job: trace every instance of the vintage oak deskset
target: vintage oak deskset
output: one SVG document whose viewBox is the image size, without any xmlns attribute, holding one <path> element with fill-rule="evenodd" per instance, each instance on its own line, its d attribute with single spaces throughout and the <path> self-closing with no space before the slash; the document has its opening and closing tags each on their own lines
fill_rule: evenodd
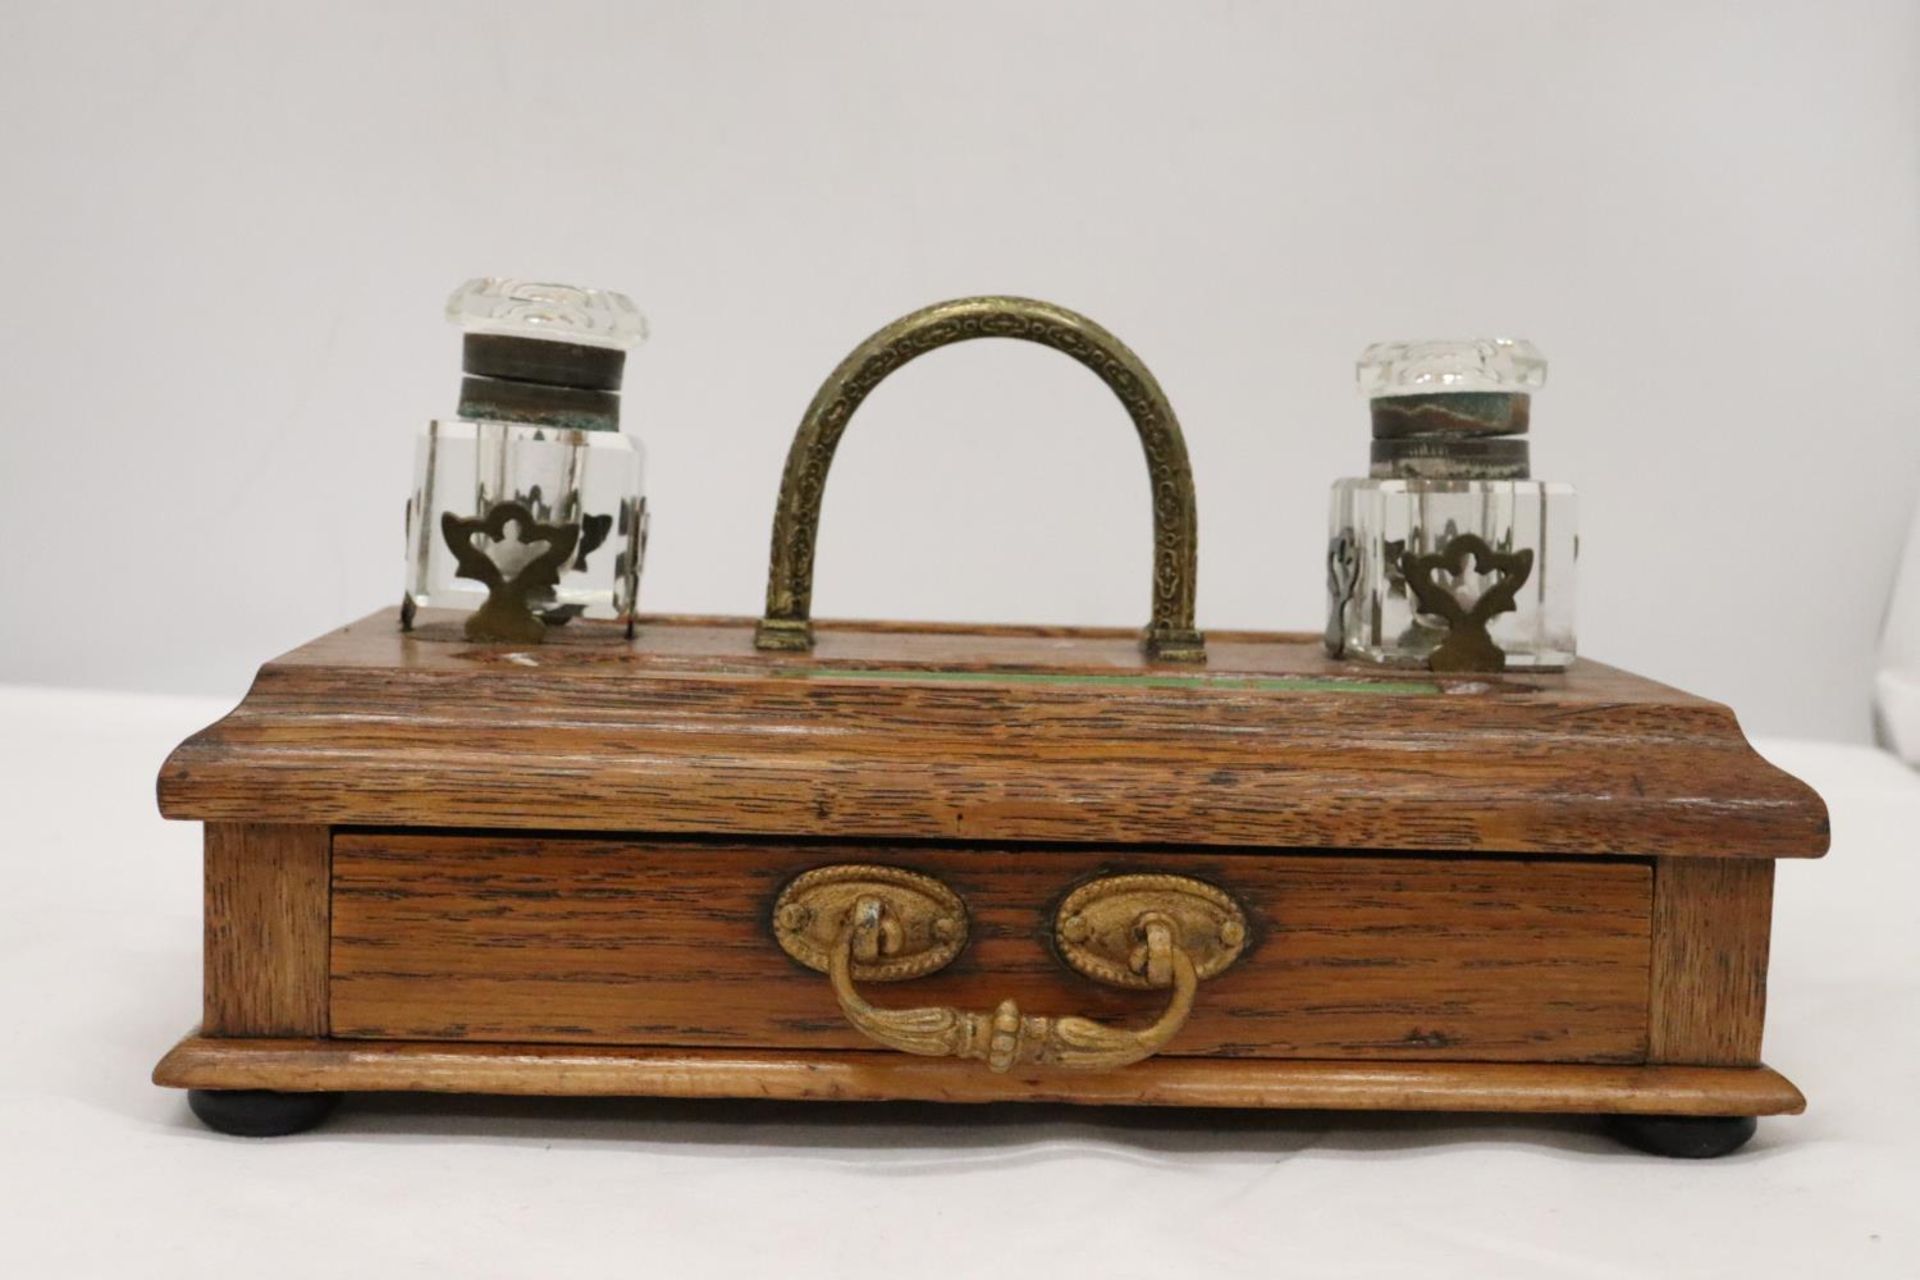
<svg viewBox="0 0 1920 1280">
<path fill-rule="evenodd" d="M 1195 630 L 1195 503 L 1185 443 L 1169 403 L 1137 357 L 1097 325 L 1051 305 L 993 297 L 931 307 L 877 333 L 834 373 L 804 418 L 781 481 L 765 618 L 563 619 L 537 644 L 468 639 L 457 613 L 386 610 L 267 663 L 238 708 L 176 749 L 158 779 L 164 815 L 205 823 L 205 992 L 201 1023 L 155 1069 L 216 1129 L 263 1135 L 316 1124 L 341 1093 L 361 1090 L 1585 1113 L 1608 1115 L 1630 1143 L 1674 1154 L 1713 1155 L 1738 1147 L 1760 1115 L 1799 1112 L 1802 1095 L 1760 1059 L 1774 859 L 1822 854 L 1827 814 L 1810 789 L 1756 756 L 1727 708 L 1582 658 L 1561 672 L 1392 670 L 1329 657 L 1321 636 Z M 979 335 L 1028 338 L 1082 361 L 1120 397 L 1144 446 L 1153 501 L 1152 613 L 1145 631 L 810 621 L 814 538 L 830 459 L 854 409 L 884 376 L 926 350 Z"/>
</svg>

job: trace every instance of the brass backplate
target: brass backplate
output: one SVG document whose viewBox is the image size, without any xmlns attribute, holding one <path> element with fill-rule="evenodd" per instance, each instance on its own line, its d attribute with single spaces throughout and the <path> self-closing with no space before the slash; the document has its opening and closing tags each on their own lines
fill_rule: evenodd
<svg viewBox="0 0 1920 1280">
<path fill-rule="evenodd" d="M 1156 986 L 1145 970 L 1145 923 L 1158 917 L 1172 923 L 1174 945 L 1188 952 L 1201 979 L 1214 976 L 1232 964 L 1247 944 L 1247 919 L 1236 901 L 1220 888 L 1187 877 L 1165 874 L 1131 874 L 1102 877 L 1082 885 L 1067 895 L 1055 913 L 1054 934 L 1060 954 L 1079 973 L 1108 985 L 1144 989 Z"/>
<path fill-rule="evenodd" d="M 863 898 L 877 899 L 881 905 L 881 952 L 876 958 L 854 958 L 853 977 L 866 982 L 902 981 L 933 973 L 947 966 L 964 948 L 969 933 L 966 906 L 956 893 L 934 878 L 899 868 L 879 865 L 843 864 L 813 869 L 795 878 L 783 889 L 773 908 L 772 927 L 779 945 L 796 961 L 819 972 L 827 972 L 833 948 L 841 945 L 854 907 Z"/>
</svg>

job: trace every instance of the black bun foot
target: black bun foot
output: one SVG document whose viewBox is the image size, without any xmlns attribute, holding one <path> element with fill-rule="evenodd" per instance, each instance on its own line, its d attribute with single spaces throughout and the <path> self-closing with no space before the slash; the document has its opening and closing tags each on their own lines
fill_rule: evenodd
<svg viewBox="0 0 1920 1280">
<path fill-rule="evenodd" d="M 1732 1153 L 1747 1143 L 1756 1133 L 1757 1121 L 1754 1117 L 1700 1117 L 1616 1115 L 1607 1118 L 1609 1129 L 1618 1140 L 1636 1149 L 1663 1156 L 1691 1159 L 1713 1158 Z"/>
<path fill-rule="evenodd" d="M 340 1101 L 339 1093 L 287 1093 L 264 1090 L 211 1090 L 189 1089 L 188 1100 L 191 1110 L 207 1126 L 221 1133 L 247 1137 L 277 1137 L 303 1132 L 321 1123 Z"/>
</svg>

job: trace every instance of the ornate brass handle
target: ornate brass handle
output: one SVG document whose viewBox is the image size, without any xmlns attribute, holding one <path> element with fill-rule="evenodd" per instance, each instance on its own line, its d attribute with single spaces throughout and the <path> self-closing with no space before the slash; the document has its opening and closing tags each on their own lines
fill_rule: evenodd
<svg viewBox="0 0 1920 1280">
<path fill-rule="evenodd" d="M 951 961 L 966 943 L 966 916 L 958 897 L 938 881 L 896 868 L 852 865 L 808 871 L 784 890 L 774 912 L 775 933 L 787 953 L 816 970 L 824 967 L 841 1010 L 852 1025 L 877 1043 L 908 1053 L 981 1060 L 998 1073 L 1020 1064 L 1095 1071 L 1122 1067 L 1157 1053 L 1177 1035 L 1191 1014 L 1199 982 L 1234 962 L 1246 941 L 1245 917 L 1230 896 L 1212 886 L 1175 875 L 1108 876 L 1079 887 L 1059 907 L 1054 929 L 1061 954 L 1076 970 L 1112 985 L 1171 990 L 1166 1009 L 1151 1026 L 1133 1031 L 1074 1016 L 1051 1017 L 1025 1014 L 1009 999 L 988 1014 L 941 1006 L 893 1009 L 874 1006 L 855 987 L 856 973 L 875 981 L 902 980 L 935 971 Z"/>
<path fill-rule="evenodd" d="M 1015 1065 L 1039 1065 L 1088 1070 L 1114 1069 L 1144 1059 L 1165 1046 L 1185 1024 L 1193 1005 L 1199 979 L 1192 958 L 1172 941 L 1172 922 L 1157 918 L 1144 924 L 1144 963 L 1173 987 L 1167 1009 L 1153 1025 L 1139 1031 L 1114 1028 L 1077 1016 L 1051 1017 L 1022 1014 L 1013 1000 L 1005 1000 L 990 1014 L 964 1011 L 950 1007 L 883 1009 L 870 1004 L 855 987 L 851 971 L 855 954 L 865 949 L 875 954 L 884 923 L 880 900 L 869 897 L 858 900 L 832 956 L 828 979 L 850 1024 L 878 1043 L 907 1053 L 984 1060 L 994 1072 L 1005 1072 Z"/>
<path fill-rule="evenodd" d="M 941 303 L 910 314 L 870 336 L 835 369 L 811 402 L 789 450 L 775 515 L 765 617 L 755 633 L 760 649 L 805 651 L 813 647 L 810 614 L 815 545 L 825 481 L 837 446 L 854 411 L 887 375 L 929 350 L 978 337 L 1021 338 L 1057 349 L 1086 365 L 1119 397 L 1134 422 L 1147 459 L 1153 504 L 1154 562 L 1151 618 L 1142 639 L 1149 656 L 1166 662 L 1204 662 L 1204 639 L 1194 626 L 1197 521 L 1193 483 L 1182 430 L 1162 390 L 1139 358 L 1113 335 L 1082 315 L 1044 302 L 1012 297 L 977 297 Z"/>
</svg>

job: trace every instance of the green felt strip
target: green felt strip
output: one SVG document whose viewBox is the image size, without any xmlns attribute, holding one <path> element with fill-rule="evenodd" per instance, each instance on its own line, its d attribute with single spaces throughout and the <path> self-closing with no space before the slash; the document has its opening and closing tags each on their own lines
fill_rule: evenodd
<svg viewBox="0 0 1920 1280">
<path fill-rule="evenodd" d="M 867 669 L 844 667 L 780 668 L 776 674 L 785 677 L 883 681 L 920 681 L 1022 685 L 1111 686 L 1131 688 L 1210 689 L 1244 692 L 1283 693 L 1333 693 L 1398 696 L 1434 696 L 1442 692 L 1438 684 L 1426 681 L 1379 679 L 1339 679 L 1304 677 L 1215 676 L 1206 674 L 1053 672 L 937 669 Z"/>
</svg>

